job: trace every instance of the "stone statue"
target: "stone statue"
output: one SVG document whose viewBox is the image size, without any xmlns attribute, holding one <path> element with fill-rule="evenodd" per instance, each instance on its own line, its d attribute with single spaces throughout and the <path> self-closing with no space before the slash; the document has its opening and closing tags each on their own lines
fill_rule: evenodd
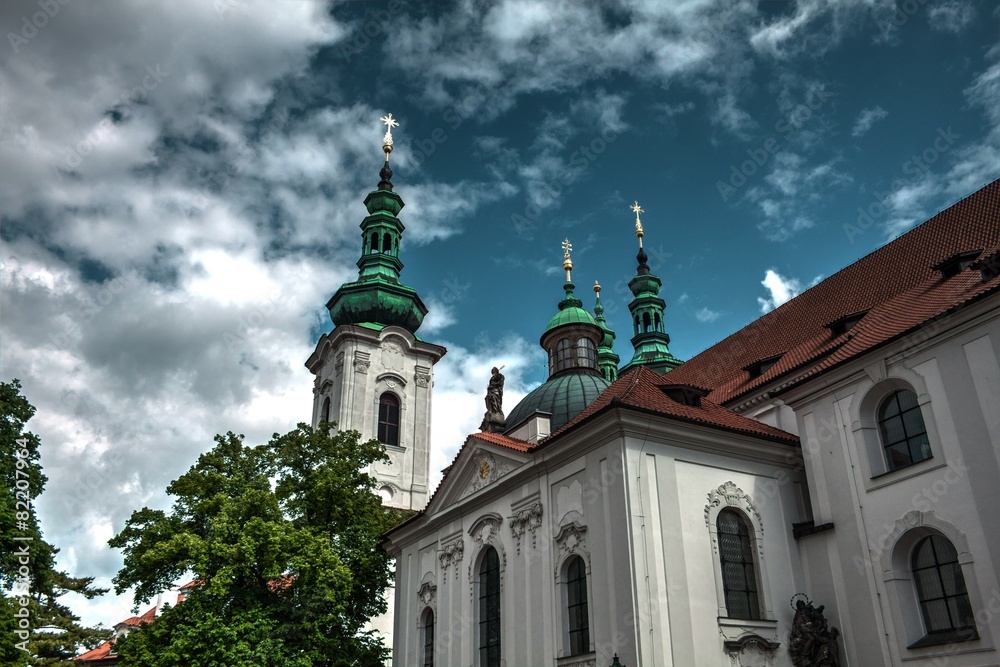
<svg viewBox="0 0 1000 667">
<path fill-rule="evenodd" d="M 505 417 L 502 408 L 503 390 L 505 378 L 498 368 L 493 366 L 485 399 L 486 411 L 483 421 L 480 427 L 481 431 L 490 432 L 502 432 L 505 427 Z"/>
<path fill-rule="evenodd" d="M 823 613 L 824 606 L 815 607 L 809 602 L 799 599 L 795 605 L 795 613 L 789 639 L 789 654 L 795 667 L 840 667 L 838 641 L 839 631 L 835 628 L 829 628 Z"/>
</svg>

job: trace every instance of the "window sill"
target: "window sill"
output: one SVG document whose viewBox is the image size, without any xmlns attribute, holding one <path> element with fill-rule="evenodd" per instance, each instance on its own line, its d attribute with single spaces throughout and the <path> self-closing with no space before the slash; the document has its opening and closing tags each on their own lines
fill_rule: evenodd
<svg viewBox="0 0 1000 667">
<path fill-rule="evenodd" d="M 880 473 L 873 476 L 869 479 L 866 485 L 866 491 L 870 492 L 883 487 L 894 484 L 905 479 L 926 473 L 947 466 L 947 462 L 941 459 L 930 458 L 924 460 L 896 470 Z"/>
<path fill-rule="evenodd" d="M 906 647 L 910 650 L 979 640 L 979 633 L 973 627 L 964 629 L 942 632 L 928 634 L 916 642 Z"/>
</svg>

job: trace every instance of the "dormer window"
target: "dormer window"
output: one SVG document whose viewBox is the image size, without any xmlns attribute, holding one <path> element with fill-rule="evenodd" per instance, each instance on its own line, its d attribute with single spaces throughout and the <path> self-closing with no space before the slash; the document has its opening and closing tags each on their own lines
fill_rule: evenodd
<svg viewBox="0 0 1000 667">
<path fill-rule="evenodd" d="M 701 399 L 709 393 L 708 389 L 686 385 L 664 385 L 660 387 L 667 396 L 676 402 L 686 406 L 700 408 L 702 408 Z"/>
<path fill-rule="evenodd" d="M 851 329 L 865 317 L 869 311 L 865 310 L 844 316 L 824 325 L 824 327 L 830 330 L 832 336 L 835 338 L 845 333 Z"/>
<path fill-rule="evenodd" d="M 981 250 L 958 253 L 939 263 L 932 268 L 939 271 L 944 279 L 948 279 L 957 275 L 967 269 L 981 254 Z"/>
<path fill-rule="evenodd" d="M 742 368 L 749 374 L 751 380 L 761 376 L 766 372 L 780 359 L 782 355 L 776 355 L 774 356 L 765 358 L 754 362 Z"/>
</svg>

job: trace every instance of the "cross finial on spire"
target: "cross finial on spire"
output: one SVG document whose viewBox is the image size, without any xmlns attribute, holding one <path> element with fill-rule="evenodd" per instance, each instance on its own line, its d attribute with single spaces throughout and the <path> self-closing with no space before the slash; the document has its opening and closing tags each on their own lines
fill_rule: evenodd
<svg viewBox="0 0 1000 667">
<path fill-rule="evenodd" d="M 636 200 L 630 208 L 636 215 L 635 224 L 636 229 L 635 234 L 639 241 L 640 249 L 642 246 L 642 239 L 644 232 L 640 218 L 640 213 L 646 212 L 640 206 Z"/>
<path fill-rule="evenodd" d="M 393 127 L 398 127 L 399 123 L 394 118 L 390 112 L 386 116 L 380 117 L 380 121 L 388 128 L 383 139 L 383 150 L 386 156 L 386 160 L 388 163 L 388 156 L 392 151 L 393 143 L 393 139 L 391 131 Z"/>
<path fill-rule="evenodd" d="M 571 270 L 573 266 L 571 258 L 572 245 L 567 236 L 561 245 L 564 252 L 564 258 L 563 267 L 566 272 L 566 282 L 572 282 L 571 277 Z"/>
</svg>

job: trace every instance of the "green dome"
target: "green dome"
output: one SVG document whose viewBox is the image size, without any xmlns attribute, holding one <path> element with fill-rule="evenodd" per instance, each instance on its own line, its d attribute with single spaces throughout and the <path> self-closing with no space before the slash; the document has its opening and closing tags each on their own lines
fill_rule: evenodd
<svg viewBox="0 0 1000 667">
<path fill-rule="evenodd" d="M 609 381 L 600 375 L 587 373 L 567 373 L 551 378 L 525 396 L 506 417 L 508 426 L 517 426 L 537 411 L 551 413 L 551 430 L 554 432 L 575 417 L 589 405 L 610 385 Z"/>
<path fill-rule="evenodd" d="M 583 308 L 582 302 L 573 295 L 574 284 L 567 281 L 564 286 L 566 296 L 559 304 L 559 312 L 551 319 L 542 335 L 543 340 L 547 333 L 558 327 L 576 324 L 587 324 L 597 326 L 597 322 L 591 314 Z"/>
</svg>

